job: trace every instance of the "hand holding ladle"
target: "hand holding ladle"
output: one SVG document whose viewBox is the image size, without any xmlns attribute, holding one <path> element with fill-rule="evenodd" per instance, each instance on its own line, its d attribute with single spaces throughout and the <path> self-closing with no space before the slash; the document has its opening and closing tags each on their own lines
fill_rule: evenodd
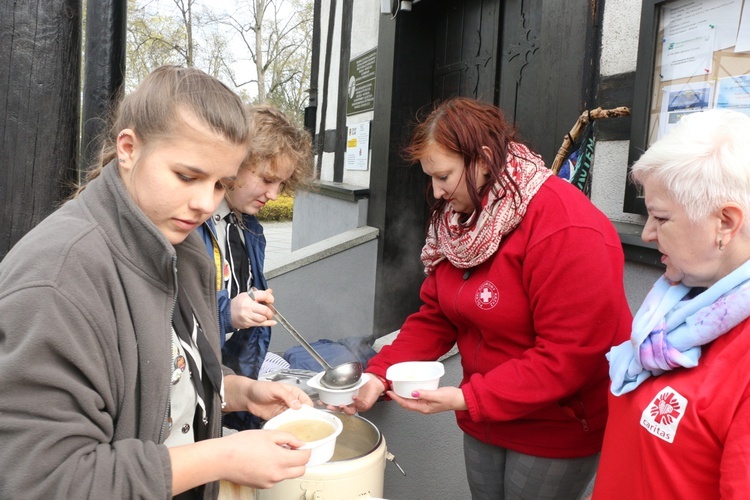
<svg viewBox="0 0 750 500">
<path fill-rule="evenodd" d="M 360 381 L 363 370 L 362 364 L 358 362 L 347 362 L 332 368 L 324 359 L 276 309 L 272 304 L 265 304 L 272 310 L 275 320 L 285 328 L 315 360 L 319 362 L 324 369 L 324 373 L 320 380 L 321 384 L 330 389 L 346 389 L 354 386 Z M 255 301 L 254 291 L 257 289 L 252 288 L 247 292 Z"/>
</svg>

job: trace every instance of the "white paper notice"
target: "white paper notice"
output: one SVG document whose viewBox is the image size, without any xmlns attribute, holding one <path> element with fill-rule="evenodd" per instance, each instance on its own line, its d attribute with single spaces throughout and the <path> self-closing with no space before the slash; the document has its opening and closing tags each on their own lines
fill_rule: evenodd
<svg viewBox="0 0 750 500">
<path fill-rule="evenodd" d="M 750 2 L 743 8 L 743 10 L 737 36 L 737 40 L 735 48 L 735 52 L 741 52 L 750 51 Z"/>
<path fill-rule="evenodd" d="M 663 41 L 660 77 L 662 81 L 666 81 L 703 75 L 712 74 L 712 68 L 714 37 L 717 30 L 709 28 L 693 30 L 666 38 Z"/>
<path fill-rule="evenodd" d="M 740 75 L 738 76 L 722 78 L 718 80 L 716 108 L 731 109 L 750 115 L 750 75 Z"/>
<path fill-rule="evenodd" d="M 345 158 L 345 165 L 347 170 L 360 170 L 365 171 L 368 167 L 369 139 L 370 131 L 370 121 L 348 126 L 347 148 Z"/>
<path fill-rule="evenodd" d="M 710 108 L 713 100 L 713 82 L 697 82 L 663 87 L 662 106 L 659 121 L 658 137 L 661 137 L 670 131 L 673 126 L 685 115 L 706 110 Z"/>
<path fill-rule="evenodd" d="M 690 31 L 708 28 L 713 28 L 717 31 L 714 50 L 722 50 L 736 45 L 737 35 L 742 7 L 742 0 L 680 0 L 665 4 L 663 10 L 665 25 L 665 38 L 670 38 Z"/>
</svg>

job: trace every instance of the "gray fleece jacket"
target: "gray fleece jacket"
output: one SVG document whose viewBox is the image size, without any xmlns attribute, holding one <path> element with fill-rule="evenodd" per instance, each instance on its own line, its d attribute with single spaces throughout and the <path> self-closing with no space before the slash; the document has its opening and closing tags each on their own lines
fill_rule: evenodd
<svg viewBox="0 0 750 500">
<path fill-rule="evenodd" d="M 188 293 L 197 317 L 218 357 L 220 353 L 213 266 L 198 235 L 193 232 L 181 245 L 173 246 L 136 205 L 127 192 L 113 163 L 74 200 L 68 202 L 27 234 L 0 263 L 0 498 L 151 499 L 171 498 L 172 473 L 168 451 L 163 443 L 166 436 L 171 374 L 171 320 L 175 297 L 175 278 Z M 214 398 L 209 426 L 212 437 L 220 434 L 219 399 Z M 218 483 L 206 487 L 206 498 L 216 497 Z"/>
</svg>

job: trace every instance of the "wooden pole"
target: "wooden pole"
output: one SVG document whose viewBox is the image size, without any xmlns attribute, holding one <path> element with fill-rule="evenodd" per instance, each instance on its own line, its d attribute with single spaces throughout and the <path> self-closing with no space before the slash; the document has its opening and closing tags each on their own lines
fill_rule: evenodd
<svg viewBox="0 0 750 500">
<path fill-rule="evenodd" d="M 0 139 L 0 260 L 4 257 L 13 245 L 29 230 L 54 210 L 71 191 L 71 181 L 75 179 L 78 144 L 80 93 L 81 29 L 81 0 L 27 0 L 22 2 L 8 1 L 0 3 L 0 70 Z"/>
<path fill-rule="evenodd" d="M 121 93 L 125 77 L 127 0 L 86 0 L 86 43 L 82 100 L 82 124 L 80 169 L 84 170 L 97 161 L 100 151 L 102 134 L 108 131 L 110 115 Z"/>
<path fill-rule="evenodd" d="M 570 152 L 570 149 L 577 140 L 584 129 L 589 122 L 598 119 L 625 116 L 630 115 L 630 109 L 624 106 L 605 110 L 600 107 L 590 111 L 584 111 L 564 139 L 561 147 L 555 157 L 551 169 L 555 175 L 558 173 L 564 160 Z"/>
</svg>

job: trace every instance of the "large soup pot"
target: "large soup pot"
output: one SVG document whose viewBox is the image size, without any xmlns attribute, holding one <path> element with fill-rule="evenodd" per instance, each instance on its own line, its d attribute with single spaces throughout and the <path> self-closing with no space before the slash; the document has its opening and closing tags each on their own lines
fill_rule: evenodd
<svg viewBox="0 0 750 500">
<path fill-rule="evenodd" d="M 298 478 L 281 481 L 270 489 L 256 490 L 256 500 L 343 500 L 381 498 L 383 494 L 384 474 L 387 453 L 385 439 L 375 425 L 362 416 L 331 412 L 343 422 L 343 430 L 337 439 L 334 454 L 330 461 L 320 465 L 307 468 L 305 474 Z"/>
</svg>

